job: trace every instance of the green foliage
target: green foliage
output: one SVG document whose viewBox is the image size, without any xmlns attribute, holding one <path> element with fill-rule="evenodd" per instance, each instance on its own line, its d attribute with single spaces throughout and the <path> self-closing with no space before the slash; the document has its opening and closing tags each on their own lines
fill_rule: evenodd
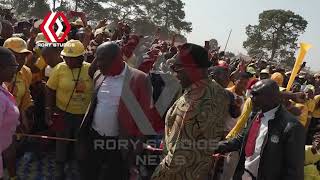
<svg viewBox="0 0 320 180">
<path fill-rule="evenodd" d="M 185 19 L 184 4 L 181 0 L 165 0 L 167 1 L 159 0 L 61 0 L 57 0 L 57 4 L 61 3 L 61 7 L 56 7 L 56 11 L 67 11 L 76 9 L 79 11 L 85 12 L 88 20 L 97 22 L 105 18 L 112 22 L 124 21 L 130 24 L 133 28 L 135 32 L 145 35 L 149 34 L 154 34 L 158 28 L 161 28 L 161 33 L 166 37 L 170 37 L 175 33 L 181 34 L 191 32 L 192 30 L 191 23 L 184 20 Z M 21 14 L 25 17 L 37 17 L 39 18 L 44 17 L 49 10 L 48 0 L 4 0 L 10 2 L 11 6 L 16 10 L 17 14 Z"/>
<path fill-rule="evenodd" d="M 46 2 L 45 0 L 33 0 L 33 5 L 30 9 L 30 15 L 38 18 L 42 18 L 50 11 L 50 7 L 49 6 Z"/>
<path fill-rule="evenodd" d="M 182 32 L 191 32 L 192 30 L 191 23 L 189 22 L 184 21 L 185 16 L 185 12 L 183 10 L 185 4 L 180 0 L 165 0 L 167 1 L 159 0 L 154 0 L 150 2 L 152 3 L 147 3 L 148 5 L 147 9 L 148 13 L 152 20 L 154 22 L 165 29 L 179 33 Z"/>
<path fill-rule="evenodd" d="M 2 7 L 11 8 L 16 12 L 14 14 L 21 18 L 32 17 L 43 18 L 50 10 L 49 4 L 44 0 L 6 0 L 0 4 Z"/>
<path fill-rule="evenodd" d="M 255 57 L 262 57 L 274 61 L 285 64 L 290 65 L 294 62 L 294 54 L 297 49 L 297 42 L 298 38 L 305 30 L 307 26 L 308 22 L 304 18 L 297 14 L 291 11 L 279 10 L 269 10 L 262 12 L 259 16 L 259 25 L 248 25 L 246 28 L 247 40 L 243 44 L 244 48 L 246 48 L 250 56 Z"/>
</svg>

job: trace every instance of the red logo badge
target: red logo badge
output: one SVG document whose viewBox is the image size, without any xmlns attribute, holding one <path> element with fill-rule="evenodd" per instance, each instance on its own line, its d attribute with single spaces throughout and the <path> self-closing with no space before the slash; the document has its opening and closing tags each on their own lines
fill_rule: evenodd
<svg viewBox="0 0 320 180">
<path fill-rule="evenodd" d="M 71 26 L 68 21 L 66 17 L 63 13 L 64 12 L 49 12 L 42 23 L 40 27 L 41 30 L 46 38 L 48 42 L 59 42 L 59 43 L 63 42 L 70 31 L 71 30 Z M 62 33 L 64 26 L 63 28 L 62 22 L 65 24 L 65 29 L 62 35 L 60 37 L 60 33 Z M 54 28 L 54 24 L 57 24 L 58 28 L 55 32 Z"/>
</svg>

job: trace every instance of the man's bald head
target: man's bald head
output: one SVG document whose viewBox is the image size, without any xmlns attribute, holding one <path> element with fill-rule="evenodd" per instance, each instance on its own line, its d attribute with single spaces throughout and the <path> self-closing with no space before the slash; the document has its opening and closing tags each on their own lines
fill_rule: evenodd
<svg viewBox="0 0 320 180">
<path fill-rule="evenodd" d="M 99 45 L 96 51 L 96 59 L 98 68 L 100 69 L 103 74 L 106 74 L 111 73 L 115 71 L 119 71 L 123 64 L 123 59 L 121 55 L 121 50 L 119 46 L 114 42 L 106 42 L 100 45 Z"/>
<path fill-rule="evenodd" d="M 266 79 L 264 80 L 258 81 L 252 88 L 252 93 L 257 93 L 262 94 L 271 95 L 275 96 L 280 95 L 279 88 L 278 84 L 274 81 L 270 79 Z"/>
<path fill-rule="evenodd" d="M 280 104 L 280 93 L 278 84 L 274 81 L 270 79 L 267 79 L 259 81 L 252 87 L 252 93 L 251 91 L 252 96 L 252 100 L 255 107 L 260 109 L 265 112 L 272 109 Z"/>
<path fill-rule="evenodd" d="M 96 52 L 96 57 L 100 59 L 100 58 L 104 57 L 105 58 L 112 59 L 116 57 L 121 51 L 120 47 L 114 42 L 105 42 L 103 43 L 97 47 Z"/>
</svg>

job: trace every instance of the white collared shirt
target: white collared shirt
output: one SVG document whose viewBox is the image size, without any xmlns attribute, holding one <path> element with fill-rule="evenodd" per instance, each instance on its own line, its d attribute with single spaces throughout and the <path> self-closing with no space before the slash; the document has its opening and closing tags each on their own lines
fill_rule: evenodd
<svg viewBox="0 0 320 180">
<path fill-rule="evenodd" d="M 279 108 L 279 106 L 277 106 L 277 107 L 267 112 L 263 113 L 263 116 L 261 120 L 261 123 L 258 136 L 256 140 L 255 149 L 254 153 L 252 156 L 248 157 L 246 157 L 245 165 L 245 169 L 252 173 L 255 177 L 257 177 L 261 154 L 262 146 L 268 131 L 268 124 L 269 120 L 271 120 L 275 118 L 275 114 Z M 242 180 L 252 180 L 251 176 L 245 170 L 245 172 L 242 177 Z"/>
<path fill-rule="evenodd" d="M 103 81 L 97 95 L 97 105 L 95 109 L 93 122 L 91 127 L 98 132 L 102 136 L 118 136 L 119 134 L 118 112 L 118 108 L 122 91 L 125 75 L 128 69 L 127 64 L 125 64 L 125 67 L 121 74 L 116 76 L 107 76 Z"/>
</svg>

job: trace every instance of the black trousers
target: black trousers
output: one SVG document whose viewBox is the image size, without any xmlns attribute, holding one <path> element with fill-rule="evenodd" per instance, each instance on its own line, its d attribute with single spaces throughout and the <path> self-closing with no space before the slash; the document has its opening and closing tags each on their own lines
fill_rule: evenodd
<svg viewBox="0 0 320 180">
<path fill-rule="evenodd" d="M 125 180 L 129 179 L 129 169 L 126 164 L 126 160 L 123 157 L 121 151 L 117 147 L 111 148 L 101 148 L 96 146 L 96 141 L 113 142 L 117 141 L 117 137 L 108 137 L 100 136 L 95 130 L 89 130 L 89 136 L 84 140 L 80 140 L 80 142 L 82 145 L 76 149 L 83 151 L 78 155 L 82 156 L 78 158 L 79 168 L 81 180 Z M 82 141 L 87 141 L 85 142 L 81 142 Z"/>
</svg>

